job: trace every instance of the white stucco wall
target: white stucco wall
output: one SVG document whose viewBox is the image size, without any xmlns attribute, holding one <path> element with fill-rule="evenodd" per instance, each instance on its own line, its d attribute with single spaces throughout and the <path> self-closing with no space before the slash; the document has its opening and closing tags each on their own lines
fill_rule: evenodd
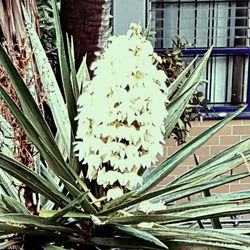
<svg viewBox="0 0 250 250">
<path fill-rule="evenodd" d="M 127 31 L 131 22 L 139 23 L 144 27 L 145 27 L 146 7 L 146 1 L 148 0 L 114 0 L 113 3 L 113 9 L 114 27 L 113 25 L 114 33 L 115 35 L 120 34 L 125 34 Z"/>
</svg>

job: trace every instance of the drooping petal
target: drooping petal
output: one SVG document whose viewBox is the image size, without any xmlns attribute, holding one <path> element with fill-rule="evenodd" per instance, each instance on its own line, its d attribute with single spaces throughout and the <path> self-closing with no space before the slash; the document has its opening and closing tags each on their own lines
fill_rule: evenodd
<svg viewBox="0 0 250 250">
<path fill-rule="evenodd" d="M 107 199 L 109 202 L 109 200 L 118 198 L 122 196 L 123 194 L 123 189 L 119 187 L 114 187 L 116 188 L 112 188 L 108 190 L 107 195 Z"/>
</svg>

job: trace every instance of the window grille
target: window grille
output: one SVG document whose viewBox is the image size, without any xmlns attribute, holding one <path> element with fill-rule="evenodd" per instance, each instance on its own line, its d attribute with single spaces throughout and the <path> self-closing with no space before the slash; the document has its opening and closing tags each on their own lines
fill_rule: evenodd
<svg viewBox="0 0 250 250">
<path fill-rule="evenodd" d="M 247 88 L 246 88 L 248 81 L 248 55 L 228 55 L 214 54 L 211 58 L 206 68 L 205 73 L 204 79 L 207 81 L 199 86 L 200 91 L 205 94 L 206 99 L 208 99 L 210 104 L 213 104 L 214 107 L 217 106 L 227 105 L 228 106 L 232 104 L 232 100 L 233 98 L 232 94 L 234 90 L 234 81 L 240 80 L 243 84 L 238 85 L 241 89 L 238 90 L 240 94 L 236 104 L 245 104 L 247 101 Z M 234 78 L 236 77 L 234 68 L 236 57 L 240 57 L 242 63 L 241 67 L 237 70 L 240 75 L 241 76 L 237 75 L 237 79 Z M 186 61 L 190 60 L 186 57 Z"/>
<path fill-rule="evenodd" d="M 248 89 L 249 81 L 250 29 L 250 1 L 242 0 L 221 0 L 213 1 L 197 0 L 193 1 L 187 0 L 173 0 L 171 1 L 151 0 L 152 24 L 156 32 L 156 39 L 155 48 L 158 50 L 171 47 L 173 38 L 176 34 L 185 37 L 187 41 L 194 44 L 195 48 L 184 50 L 183 54 L 189 56 L 194 56 L 198 54 L 203 54 L 208 47 L 214 45 L 213 55 L 207 66 L 206 72 L 206 76 L 208 83 L 200 87 L 203 92 L 211 103 L 220 105 L 223 104 L 237 105 L 249 102 L 250 97 Z"/>
<path fill-rule="evenodd" d="M 235 1 L 203 1 L 205 0 L 187 1 L 183 0 L 179 1 L 161 1 L 153 0 L 151 3 L 152 12 L 157 39 L 156 48 L 166 48 L 171 47 L 172 43 L 171 39 L 173 38 L 175 34 L 182 35 L 190 42 L 194 43 L 196 47 L 202 48 L 206 48 L 212 45 L 216 47 L 234 47 L 236 46 L 249 47 L 249 37 L 250 33 L 249 22 L 249 1 L 243 1 L 239 0 Z"/>
</svg>

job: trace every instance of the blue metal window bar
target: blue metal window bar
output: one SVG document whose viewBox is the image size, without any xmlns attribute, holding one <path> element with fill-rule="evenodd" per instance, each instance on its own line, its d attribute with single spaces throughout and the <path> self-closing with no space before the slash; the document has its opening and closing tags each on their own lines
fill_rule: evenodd
<svg viewBox="0 0 250 250">
<path fill-rule="evenodd" d="M 219 0 L 215 1 L 211 0 L 194 0 L 196 1 L 183 0 L 173 1 L 151 0 L 151 11 L 153 19 L 153 24 L 156 31 L 156 37 L 157 41 L 155 45 L 157 52 L 161 53 L 166 48 L 171 47 L 171 40 L 175 34 L 184 35 L 187 40 L 196 44 L 196 48 L 190 48 L 182 51 L 185 57 L 192 57 L 196 55 L 203 55 L 212 44 L 216 47 L 212 50 L 212 57 L 208 66 L 206 75 L 210 80 L 205 89 L 205 93 L 207 98 L 211 97 L 211 90 L 214 86 L 211 74 L 214 74 L 212 63 L 218 61 L 224 61 L 225 77 L 224 89 L 220 90 L 225 92 L 223 101 L 213 100 L 212 104 L 213 106 L 210 118 L 218 118 L 232 112 L 244 103 L 249 105 L 243 114 L 238 118 L 250 118 L 250 38 L 249 40 L 250 30 L 250 5 L 249 1 L 243 0 Z M 215 82 L 217 86 L 222 83 Z"/>
</svg>

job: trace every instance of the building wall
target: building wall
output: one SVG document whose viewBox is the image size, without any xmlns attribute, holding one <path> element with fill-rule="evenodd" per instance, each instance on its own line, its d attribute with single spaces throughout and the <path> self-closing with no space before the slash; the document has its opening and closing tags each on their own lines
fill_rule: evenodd
<svg viewBox="0 0 250 250">
<path fill-rule="evenodd" d="M 231 145 L 237 142 L 250 136 L 250 120 L 233 120 L 218 132 L 203 145 L 203 146 L 196 150 L 196 154 L 200 163 L 208 159 L 219 152 L 225 149 Z M 191 155 L 180 165 L 165 179 L 158 186 L 158 188 L 162 187 L 165 184 L 174 179 L 178 176 L 187 171 L 195 166 L 194 157 Z M 245 178 L 245 179 L 234 182 L 211 190 L 211 193 L 215 193 L 230 192 L 242 190 L 250 188 L 250 178 Z M 187 141 L 188 142 L 194 139 L 198 135 L 219 121 L 205 121 L 201 123 L 196 121 L 195 120 L 192 124 Z M 164 148 L 164 156 L 157 159 L 159 159 L 158 163 L 165 159 L 169 156 L 176 152 L 181 146 L 176 146 L 176 142 L 173 138 L 169 138 Z M 243 171 L 247 171 L 247 167 L 243 165 L 236 168 L 233 173 L 235 173 Z M 200 196 L 198 194 L 194 196 Z"/>
<path fill-rule="evenodd" d="M 126 34 L 129 28 L 131 23 L 140 23 L 141 27 L 145 27 L 146 15 L 146 1 L 144 0 L 113 0 L 113 33 L 116 35 Z"/>
</svg>

